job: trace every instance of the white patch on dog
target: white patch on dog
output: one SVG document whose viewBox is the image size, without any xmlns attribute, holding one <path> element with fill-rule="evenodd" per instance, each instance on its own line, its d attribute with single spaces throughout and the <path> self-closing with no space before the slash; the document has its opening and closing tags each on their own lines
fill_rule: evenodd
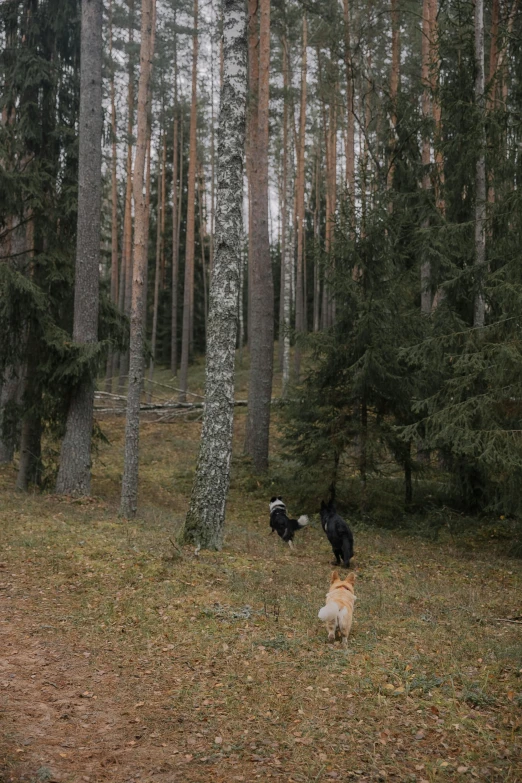
<svg viewBox="0 0 522 783">
<path fill-rule="evenodd" d="M 278 499 L 274 501 L 269 503 L 269 509 L 271 514 L 274 509 L 275 509 L 279 507 L 283 509 L 284 511 L 286 508 L 286 506 L 284 502 Z"/>
</svg>

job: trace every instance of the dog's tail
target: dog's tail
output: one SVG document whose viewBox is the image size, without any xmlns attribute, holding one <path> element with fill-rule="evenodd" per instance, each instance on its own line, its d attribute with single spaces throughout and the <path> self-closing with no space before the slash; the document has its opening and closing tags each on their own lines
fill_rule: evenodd
<svg viewBox="0 0 522 783">
<path fill-rule="evenodd" d="M 326 622 L 326 621 L 335 620 L 339 613 L 340 609 L 336 602 L 328 602 L 325 606 L 321 608 L 318 614 L 319 619 Z"/>
<path fill-rule="evenodd" d="M 308 516 L 304 515 L 302 515 L 298 518 L 297 523 L 300 528 L 301 528 L 309 524 L 309 520 Z"/>
</svg>

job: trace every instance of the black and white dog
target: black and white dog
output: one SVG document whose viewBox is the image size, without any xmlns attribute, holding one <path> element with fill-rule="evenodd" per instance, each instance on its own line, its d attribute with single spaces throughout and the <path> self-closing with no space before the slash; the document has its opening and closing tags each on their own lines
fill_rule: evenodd
<svg viewBox="0 0 522 783">
<path fill-rule="evenodd" d="M 326 504 L 322 500 L 320 512 L 321 523 L 325 533 L 332 547 L 333 552 L 336 558 L 336 564 L 339 565 L 342 559 L 344 568 L 349 568 L 350 559 L 353 557 L 353 535 L 348 525 L 336 511 L 333 499 Z"/>
<path fill-rule="evenodd" d="M 293 547 L 292 541 L 296 531 L 307 525 L 309 520 L 307 516 L 303 515 L 297 519 L 289 519 L 286 512 L 286 506 L 281 497 L 272 497 L 269 504 L 270 514 L 270 526 L 273 532 L 277 532 L 280 537 L 292 547 Z"/>
</svg>

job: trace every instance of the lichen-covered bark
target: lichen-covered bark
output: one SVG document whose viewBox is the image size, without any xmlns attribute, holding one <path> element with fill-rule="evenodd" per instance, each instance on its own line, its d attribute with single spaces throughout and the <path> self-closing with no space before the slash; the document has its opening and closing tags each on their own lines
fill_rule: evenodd
<svg viewBox="0 0 522 783">
<path fill-rule="evenodd" d="M 82 5 L 79 146 L 77 246 L 76 253 L 73 339 L 78 344 L 95 344 L 98 339 L 98 317 L 100 252 L 102 132 L 102 0 L 83 0 Z M 78 386 L 70 399 L 65 435 L 62 445 L 56 492 L 64 494 L 88 495 L 90 491 L 91 445 L 93 423 L 94 381 L 89 373 Z"/>
<path fill-rule="evenodd" d="M 238 325 L 238 299 L 241 259 L 243 160 L 245 133 L 246 75 L 246 20 L 243 0 L 223 0 L 224 76 L 219 121 L 218 144 L 217 191 L 215 226 L 215 254 L 210 287 L 210 306 L 208 318 L 205 408 L 198 461 L 185 528 L 185 539 L 204 548 L 219 549 L 222 544 L 226 500 L 229 486 L 233 418 L 235 350 Z"/>
<path fill-rule="evenodd" d="M 139 413 L 144 374 L 144 359 L 143 348 L 144 344 L 149 218 L 149 213 L 145 188 L 145 167 L 150 130 L 148 116 L 150 97 L 150 86 L 154 45 L 155 15 L 155 0 L 142 0 L 142 13 L 140 59 L 140 73 L 138 93 L 138 113 L 136 154 L 133 187 L 135 210 L 134 254 L 130 328 L 130 353 L 123 479 L 120 512 L 126 518 L 135 517 L 137 509 L 139 454 Z"/>
</svg>

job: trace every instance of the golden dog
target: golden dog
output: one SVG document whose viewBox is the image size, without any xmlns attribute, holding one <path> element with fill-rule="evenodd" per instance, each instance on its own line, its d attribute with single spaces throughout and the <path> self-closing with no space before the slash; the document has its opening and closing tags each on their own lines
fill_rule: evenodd
<svg viewBox="0 0 522 783">
<path fill-rule="evenodd" d="M 336 630 L 339 630 L 343 645 L 347 644 L 352 622 L 354 605 L 356 598 L 354 591 L 355 573 L 349 574 L 344 581 L 340 579 L 337 571 L 333 571 L 331 578 L 330 589 L 326 596 L 326 605 L 318 612 L 319 619 L 323 620 L 326 624 L 329 642 L 335 641 Z"/>
</svg>

